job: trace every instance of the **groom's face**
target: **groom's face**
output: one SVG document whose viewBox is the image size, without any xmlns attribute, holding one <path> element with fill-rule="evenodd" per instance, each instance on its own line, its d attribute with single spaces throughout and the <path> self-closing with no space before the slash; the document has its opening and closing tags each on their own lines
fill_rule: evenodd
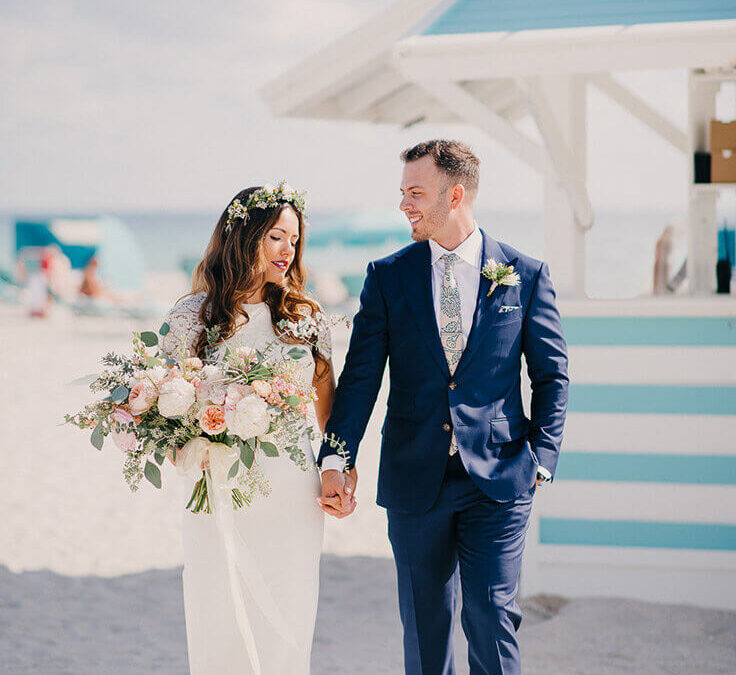
<svg viewBox="0 0 736 675">
<path fill-rule="evenodd" d="M 447 224 L 450 211 L 450 197 L 448 193 L 451 182 L 445 174 L 439 171 L 430 156 L 424 156 L 419 159 L 405 163 L 401 188 L 402 197 L 400 208 L 408 218 L 412 229 L 412 238 L 416 241 L 424 241 L 432 238 Z"/>
</svg>

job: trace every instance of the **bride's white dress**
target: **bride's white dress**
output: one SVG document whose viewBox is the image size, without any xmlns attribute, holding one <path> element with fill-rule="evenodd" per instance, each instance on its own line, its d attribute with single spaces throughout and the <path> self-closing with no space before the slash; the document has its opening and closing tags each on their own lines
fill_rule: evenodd
<svg viewBox="0 0 736 675">
<path fill-rule="evenodd" d="M 310 440 L 305 436 L 302 440 L 302 448 L 312 469 L 306 473 L 286 457 L 264 458 L 259 463 L 272 489 L 269 496 L 256 496 L 252 504 L 228 514 L 232 536 L 225 535 L 214 514 L 184 512 L 183 525 L 184 566 L 183 583 L 190 672 L 195 675 L 308 675 L 318 596 L 319 564 L 324 522 L 317 500 L 320 484 Z M 179 301 L 166 318 L 170 329 L 162 348 L 171 353 L 182 343 L 193 353 L 193 347 L 203 327 L 198 316 L 204 296 L 200 293 Z M 275 339 L 269 307 L 261 303 L 243 306 L 249 318 L 220 348 L 244 346 L 261 348 Z M 311 384 L 314 370 L 312 354 L 299 361 L 305 382 Z M 329 358 L 331 348 L 328 334 L 318 341 L 319 351 Z"/>
</svg>

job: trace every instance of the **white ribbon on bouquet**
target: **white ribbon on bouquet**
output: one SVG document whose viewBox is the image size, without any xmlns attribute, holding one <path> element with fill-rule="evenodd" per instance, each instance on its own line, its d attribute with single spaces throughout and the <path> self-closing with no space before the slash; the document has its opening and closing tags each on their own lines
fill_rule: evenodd
<svg viewBox="0 0 736 675">
<path fill-rule="evenodd" d="M 221 443 L 214 443 L 200 436 L 191 440 L 178 451 L 176 465 L 181 473 L 195 477 L 201 472 L 203 464 L 210 464 L 205 474 L 210 506 L 219 532 L 223 541 L 231 595 L 237 624 L 245 645 L 255 675 L 262 675 L 255 638 L 243 596 L 243 590 L 248 592 L 264 616 L 286 642 L 298 650 L 296 642 L 287 629 L 288 624 L 270 593 L 254 559 L 246 544 L 237 533 L 234 522 L 234 511 L 232 496 L 233 479 L 228 478 L 229 471 L 239 455 L 237 450 Z M 198 514 L 204 517 L 208 514 Z"/>
</svg>

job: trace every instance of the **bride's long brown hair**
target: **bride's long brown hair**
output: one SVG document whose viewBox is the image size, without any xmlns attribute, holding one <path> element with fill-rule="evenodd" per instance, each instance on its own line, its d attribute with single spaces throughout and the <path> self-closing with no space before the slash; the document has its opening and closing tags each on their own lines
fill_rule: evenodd
<svg viewBox="0 0 736 675">
<path fill-rule="evenodd" d="M 219 219 L 201 262 L 197 265 L 192 278 L 192 293 L 206 293 L 199 315 L 201 323 L 209 328 L 219 328 L 219 339 L 223 340 L 233 336 L 239 317 L 248 322 L 248 317 L 242 305 L 262 283 L 267 263 L 263 251 L 263 243 L 267 234 L 276 223 L 284 209 L 289 208 L 296 214 L 299 226 L 299 235 L 295 248 L 294 258 L 281 283 L 266 282 L 263 288 L 263 299 L 270 309 L 274 330 L 278 333 L 277 323 L 284 319 L 297 322 L 305 313 L 313 316 L 321 310 L 305 293 L 306 273 L 302 261 L 304 242 L 304 221 L 302 212 L 290 202 L 281 201 L 274 207 L 249 209 L 247 219 L 233 218 L 228 232 L 228 208 L 236 199 L 245 205 L 251 193 L 261 188 L 257 186 L 245 189 L 235 195 Z M 327 360 L 313 347 L 318 377 L 324 376 L 328 369 Z M 197 356 L 204 357 L 208 344 L 207 333 L 203 331 L 196 344 Z M 297 343 L 295 338 L 281 337 L 284 342 Z"/>
</svg>

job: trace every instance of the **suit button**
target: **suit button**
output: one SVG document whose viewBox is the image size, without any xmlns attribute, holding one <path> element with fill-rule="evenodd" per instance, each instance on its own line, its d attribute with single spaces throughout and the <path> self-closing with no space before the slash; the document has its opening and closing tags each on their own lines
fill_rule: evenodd
<svg viewBox="0 0 736 675">
<path fill-rule="evenodd" d="M 455 381 L 450 381 L 449 385 L 448 385 L 451 390 L 455 390 L 457 386 L 457 385 Z"/>
<path fill-rule="evenodd" d="M 447 432 L 451 430 L 451 427 L 449 423 L 444 423 L 442 427 L 445 432 Z"/>
</svg>

